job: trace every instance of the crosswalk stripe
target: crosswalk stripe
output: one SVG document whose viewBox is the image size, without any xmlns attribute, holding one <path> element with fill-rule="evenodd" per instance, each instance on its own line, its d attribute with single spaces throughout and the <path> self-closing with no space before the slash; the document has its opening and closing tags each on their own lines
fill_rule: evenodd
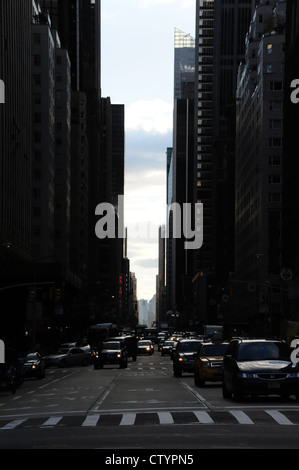
<svg viewBox="0 0 299 470">
<path fill-rule="evenodd" d="M 230 410 L 230 413 L 236 418 L 240 425 L 241 424 L 247 424 L 251 425 L 255 423 L 249 418 L 249 416 L 242 411 L 240 411 Z"/>
<path fill-rule="evenodd" d="M 136 417 L 136 413 L 124 413 L 122 417 L 122 419 L 120 423 L 121 426 L 125 426 L 134 425 Z"/>
<path fill-rule="evenodd" d="M 44 422 L 42 426 L 46 426 L 44 427 L 50 426 L 54 426 L 58 424 L 62 419 L 62 417 L 52 417 L 50 418 L 46 421 Z"/>
<path fill-rule="evenodd" d="M 88 415 L 82 424 L 83 427 L 91 427 L 96 426 L 100 416 L 98 415 L 90 415 L 89 417 Z"/>
<path fill-rule="evenodd" d="M 200 423 L 205 424 L 214 424 L 214 422 L 212 418 L 210 416 L 206 411 L 193 411 L 193 412 L 197 418 Z"/>
<path fill-rule="evenodd" d="M 27 420 L 25 419 L 18 419 L 20 420 L 15 420 L 11 422 L 6 424 L 6 425 L 1 428 L 1 430 L 12 430 L 14 429 L 25 422 Z"/>
<path fill-rule="evenodd" d="M 158 412 L 158 416 L 160 421 L 160 424 L 173 424 L 174 422 L 172 415 L 170 412 Z"/>
<path fill-rule="evenodd" d="M 280 412 L 276 410 L 266 410 L 266 411 L 278 424 L 283 425 L 293 425 L 293 423 L 284 415 Z"/>
<path fill-rule="evenodd" d="M 27 427 L 34 426 L 40 426 L 43 428 L 52 428 L 59 424 L 61 420 L 65 418 L 65 425 L 68 425 L 67 417 L 59 416 L 52 416 L 47 419 L 41 424 L 37 424 L 29 418 L 19 419 L 15 419 L 0 427 L 0 431 L 13 430 L 25 423 Z M 236 420 L 236 425 L 256 425 L 260 420 L 256 423 L 254 418 L 251 419 L 245 411 L 237 410 L 226 410 L 227 419 L 222 413 L 221 424 L 225 424 L 225 422 L 232 424 L 230 416 L 233 416 Z M 142 425 L 143 422 L 148 424 L 148 418 L 144 422 L 144 417 L 142 413 L 128 411 L 121 414 L 120 426 L 125 426 Z M 157 410 L 149 414 L 158 416 L 159 424 L 164 425 L 171 425 L 180 424 L 181 420 L 177 416 L 178 412 L 170 411 Z M 199 424 L 212 425 L 217 425 L 219 418 L 216 411 L 214 416 L 214 411 L 196 410 L 189 411 L 197 418 Z M 259 412 L 270 416 L 273 420 L 272 424 L 281 425 L 295 425 L 283 412 L 276 410 L 262 410 Z M 101 426 L 101 413 L 81 417 L 82 421 L 77 425 L 84 427 L 92 427 Z M 156 419 L 152 416 L 153 424 L 157 423 Z M 184 418 L 186 423 L 189 422 L 188 417 Z M 190 422 L 194 423 L 194 419 L 190 418 Z M 109 416 L 104 413 L 102 416 Z M 139 415 L 140 419 L 136 420 Z"/>
</svg>

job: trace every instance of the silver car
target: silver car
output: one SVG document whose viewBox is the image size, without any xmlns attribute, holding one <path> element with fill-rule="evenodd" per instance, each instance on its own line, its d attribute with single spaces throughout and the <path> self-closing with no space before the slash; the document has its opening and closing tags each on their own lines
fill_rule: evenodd
<svg viewBox="0 0 299 470">
<path fill-rule="evenodd" d="M 43 359 L 46 367 L 56 366 L 59 367 L 67 367 L 73 365 L 78 365 L 87 366 L 90 362 L 90 352 L 78 347 L 74 347 L 72 348 L 61 348 L 55 353 L 44 357 Z"/>
</svg>

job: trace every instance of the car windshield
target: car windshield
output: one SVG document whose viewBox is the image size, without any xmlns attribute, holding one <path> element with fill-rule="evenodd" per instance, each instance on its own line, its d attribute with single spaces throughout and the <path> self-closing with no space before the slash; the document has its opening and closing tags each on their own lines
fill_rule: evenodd
<svg viewBox="0 0 299 470">
<path fill-rule="evenodd" d="M 171 346 L 175 343 L 172 341 L 166 341 L 164 344 L 164 346 Z"/>
<path fill-rule="evenodd" d="M 255 342 L 249 343 L 240 344 L 237 357 L 237 361 L 245 361 L 268 360 L 279 360 L 290 361 L 291 350 L 285 343 L 267 342 Z"/>
<path fill-rule="evenodd" d="M 104 349 L 117 350 L 121 349 L 120 344 L 119 342 L 108 342 L 103 344 L 104 348 Z"/>
<path fill-rule="evenodd" d="M 59 355 L 64 354 L 68 354 L 69 350 L 70 349 L 64 348 L 60 348 L 57 354 L 61 354 Z"/>
<path fill-rule="evenodd" d="M 28 354 L 25 359 L 25 361 L 34 361 L 38 359 L 37 355 L 33 353 L 29 354 Z"/>
<path fill-rule="evenodd" d="M 228 344 L 212 344 L 208 345 L 205 345 L 202 347 L 200 355 L 203 356 L 224 356 L 228 346 Z"/>
<path fill-rule="evenodd" d="M 179 351 L 180 352 L 185 352 L 196 353 L 201 343 L 202 342 L 192 341 L 189 342 L 180 342 L 177 348 Z"/>
<path fill-rule="evenodd" d="M 151 344 L 151 342 L 149 341 L 140 341 L 139 343 L 138 341 L 138 346 L 150 346 Z"/>
</svg>

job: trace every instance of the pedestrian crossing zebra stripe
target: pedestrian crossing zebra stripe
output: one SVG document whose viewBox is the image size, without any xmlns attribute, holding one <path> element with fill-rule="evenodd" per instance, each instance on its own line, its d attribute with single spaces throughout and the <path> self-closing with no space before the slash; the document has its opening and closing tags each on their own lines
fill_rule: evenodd
<svg viewBox="0 0 299 470">
<path fill-rule="evenodd" d="M 8 420 L 2 418 L 0 422 L 0 431 L 12 431 L 16 429 L 35 427 L 42 429 L 49 429 L 57 426 L 90 428 L 104 426 L 124 426 L 159 425 L 182 425 L 186 424 L 199 425 L 256 425 L 260 424 L 273 425 L 299 425 L 299 417 L 298 412 L 293 415 L 292 419 L 279 410 L 270 410 L 250 411 L 245 412 L 240 410 L 210 411 L 201 410 L 175 411 L 156 410 L 149 412 L 135 412 L 131 411 L 115 413 L 102 412 L 76 416 L 64 415 L 35 418 L 31 417 Z"/>
</svg>

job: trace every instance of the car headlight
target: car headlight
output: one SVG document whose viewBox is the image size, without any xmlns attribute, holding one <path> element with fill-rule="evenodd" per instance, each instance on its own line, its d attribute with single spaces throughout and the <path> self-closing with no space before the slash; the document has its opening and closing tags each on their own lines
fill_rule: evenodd
<svg viewBox="0 0 299 470">
<path fill-rule="evenodd" d="M 32 367 L 32 369 L 35 369 L 36 367 L 37 366 L 33 364 Z"/>
<path fill-rule="evenodd" d="M 203 367 L 206 368 L 210 368 L 211 366 L 212 365 L 208 362 L 204 362 L 206 363 L 203 363 Z"/>
<path fill-rule="evenodd" d="M 291 373 L 287 374 L 287 377 L 290 378 L 299 378 L 299 373 Z"/>
<path fill-rule="evenodd" d="M 117 358 L 121 358 L 121 354 L 119 352 L 117 355 Z"/>
</svg>

